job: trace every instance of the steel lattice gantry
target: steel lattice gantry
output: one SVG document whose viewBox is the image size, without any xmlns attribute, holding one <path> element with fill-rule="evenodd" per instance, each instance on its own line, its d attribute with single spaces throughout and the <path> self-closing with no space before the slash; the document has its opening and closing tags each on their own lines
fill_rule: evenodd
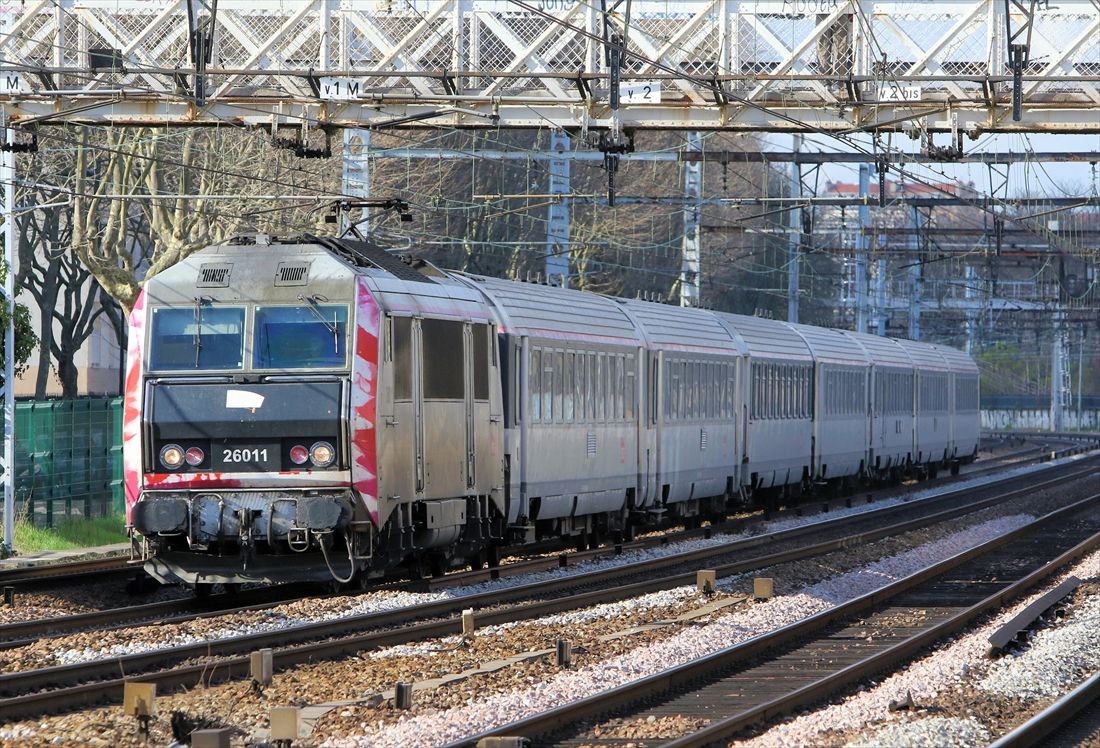
<svg viewBox="0 0 1100 748">
<path fill-rule="evenodd" d="M 210 52 L 200 84 L 194 80 L 195 25 L 209 3 L 120 0 L 30 0 L 0 7 L 0 88 L 15 122 L 32 118 L 107 123 L 322 123 L 340 127 L 392 125 L 787 130 L 917 129 L 975 134 L 992 131 L 1100 132 L 1100 4 L 1097 0 L 1021 3 L 987 0 L 870 1 L 850 0 L 632 0 L 629 14 L 602 14 L 597 0 L 222 0 L 200 48 Z M 609 27 L 625 40 L 620 109 L 613 113 L 608 102 L 609 61 L 602 44 Z M 1013 73 L 1019 74 L 1023 116 L 1013 120 Z M 1020 40 L 1027 39 L 1028 55 L 1013 53 Z"/>
</svg>

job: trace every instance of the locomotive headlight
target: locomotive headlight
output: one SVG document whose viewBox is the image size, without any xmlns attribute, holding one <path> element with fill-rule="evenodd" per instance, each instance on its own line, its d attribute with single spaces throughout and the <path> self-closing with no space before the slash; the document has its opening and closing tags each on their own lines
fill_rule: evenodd
<svg viewBox="0 0 1100 748">
<path fill-rule="evenodd" d="M 162 465 L 169 469 L 177 469 L 183 464 L 185 457 L 183 449 L 179 446 L 174 444 L 164 446 L 160 452 L 160 461 Z"/>
<path fill-rule="evenodd" d="M 310 450 L 310 458 L 313 464 L 318 467 L 326 467 L 334 462 L 335 456 L 335 451 L 333 446 L 329 442 L 319 441 L 312 446 Z"/>
<path fill-rule="evenodd" d="M 201 465 L 205 458 L 205 455 L 202 449 L 197 447 L 191 447 L 185 451 L 185 459 L 188 464 L 195 467 Z"/>
<path fill-rule="evenodd" d="M 289 456 L 292 462 L 297 465 L 302 465 L 309 459 L 310 454 L 304 445 L 297 445 L 292 447 L 289 453 Z"/>
</svg>

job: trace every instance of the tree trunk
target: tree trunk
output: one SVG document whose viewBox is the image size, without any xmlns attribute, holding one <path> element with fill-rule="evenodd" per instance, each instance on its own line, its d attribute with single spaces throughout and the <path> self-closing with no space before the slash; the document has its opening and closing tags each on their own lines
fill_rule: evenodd
<svg viewBox="0 0 1100 748">
<path fill-rule="evenodd" d="M 39 400 L 47 398 L 47 394 L 51 364 L 52 334 L 52 315 L 41 314 L 40 342 L 37 373 L 35 389 L 35 398 Z"/>
<path fill-rule="evenodd" d="M 62 397 L 66 399 L 74 399 L 79 397 L 79 389 L 78 370 L 74 362 L 75 351 L 67 350 L 70 346 L 62 345 L 58 360 L 58 373 L 62 388 Z"/>
<path fill-rule="evenodd" d="M 47 395 L 52 360 L 51 355 L 54 348 L 54 332 L 53 328 L 54 320 L 52 311 L 57 302 L 58 288 L 56 277 L 46 279 L 45 287 L 41 291 L 41 300 L 39 304 L 40 316 L 39 366 L 36 379 L 35 394 L 35 399 L 45 399 Z"/>
</svg>

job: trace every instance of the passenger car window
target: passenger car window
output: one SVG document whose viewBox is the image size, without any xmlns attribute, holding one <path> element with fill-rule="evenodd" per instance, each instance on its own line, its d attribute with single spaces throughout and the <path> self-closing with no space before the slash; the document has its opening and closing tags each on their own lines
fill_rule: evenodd
<svg viewBox="0 0 1100 748">
<path fill-rule="evenodd" d="M 314 304 L 307 306 L 272 307 L 257 307 L 255 315 L 253 366 L 258 369 L 299 369 L 342 368 L 346 366 L 347 306 Z"/>
<path fill-rule="evenodd" d="M 541 420 L 541 379 L 542 375 L 541 356 L 541 349 L 533 349 L 530 351 L 528 392 L 530 416 L 533 422 Z"/>
<path fill-rule="evenodd" d="M 197 306 L 191 307 L 169 308 L 153 308 L 149 366 L 151 370 L 163 371 L 241 369 L 243 364 L 243 334 L 245 311 L 242 307 Z"/>
<path fill-rule="evenodd" d="M 572 353 L 565 353 L 565 360 L 564 382 L 562 386 L 563 398 L 563 405 L 562 420 L 566 421 L 570 421 L 574 420 L 575 416 L 573 405 L 573 374 L 574 366 Z"/>
</svg>

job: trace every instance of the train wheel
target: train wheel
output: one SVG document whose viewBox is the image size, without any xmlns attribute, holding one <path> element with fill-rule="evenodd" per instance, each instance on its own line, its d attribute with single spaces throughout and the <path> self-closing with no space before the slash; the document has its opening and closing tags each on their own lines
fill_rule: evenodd
<svg viewBox="0 0 1100 748">
<path fill-rule="evenodd" d="M 466 559 L 472 571 L 478 571 L 484 568 L 486 559 L 486 552 L 483 550 L 477 552 Z"/>
<path fill-rule="evenodd" d="M 500 565 L 500 559 L 499 546 L 493 545 L 485 549 L 486 563 L 489 568 L 498 568 Z"/>
<path fill-rule="evenodd" d="M 427 558 L 423 556 L 418 556 L 409 560 L 408 565 L 410 575 L 412 579 L 419 580 L 429 579 L 431 573 L 430 566 Z"/>
<path fill-rule="evenodd" d="M 211 583 L 196 583 L 193 588 L 194 596 L 200 599 L 206 599 L 212 594 L 213 584 Z"/>
<path fill-rule="evenodd" d="M 224 583 L 223 586 L 223 591 L 228 594 L 238 594 L 241 590 L 241 583 Z"/>
<path fill-rule="evenodd" d="M 138 571 L 126 584 L 125 589 L 127 593 L 132 596 L 137 596 L 153 592 L 157 590 L 162 586 L 160 582 L 146 574 L 144 571 Z"/>
<path fill-rule="evenodd" d="M 960 473 L 961 465 L 957 462 L 952 462 L 950 469 L 950 474 L 953 476 L 958 476 Z"/>
</svg>

